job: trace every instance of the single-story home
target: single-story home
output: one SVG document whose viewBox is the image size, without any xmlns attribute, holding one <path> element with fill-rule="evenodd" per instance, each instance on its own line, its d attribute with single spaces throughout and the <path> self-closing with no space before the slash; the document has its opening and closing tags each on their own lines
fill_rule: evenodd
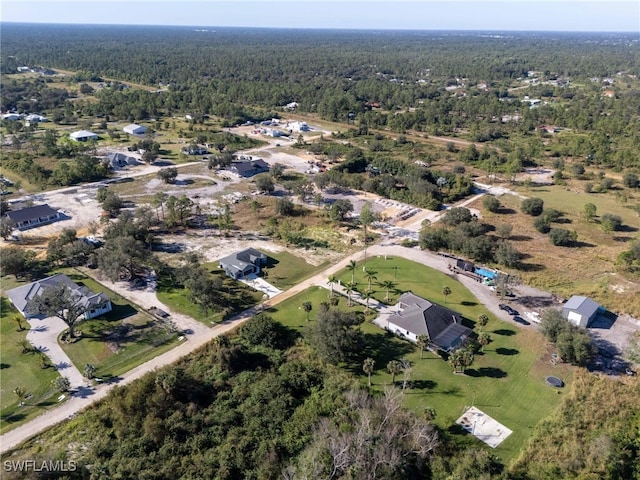
<svg viewBox="0 0 640 480">
<path fill-rule="evenodd" d="M 141 125 L 135 124 L 129 124 L 122 129 L 126 133 L 134 135 L 139 135 L 143 134 L 148 130 L 147 127 Z"/>
<path fill-rule="evenodd" d="M 33 206 L 7 212 L 6 216 L 11 219 L 19 230 L 24 230 L 37 227 L 46 224 L 54 222 L 61 218 L 61 213 L 45 204 L 43 205 Z"/>
<path fill-rule="evenodd" d="M 594 319 L 603 309 L 598 303 L 587 297 L 583 296 L 574 295 L 562 306 L 562 314 L 564 318 L 575 325 L 586 329 Z"/>
<path fill-rule="evenodd" d="M 220 267 L 225 270 L 225 271 L 228 276 L 237 280 L 252 274 L 259 274 L 262 266 L 266 265 L 267 257 L 264 253 L 252 248 L 248 248 L 223 258 L 219 260 Z"/>
<path fill-rule="evenodd" d="M 36 114 L 30 114 L 25 117 L 25 120 L 31 123 L 49 122 L 49 119 L 43 116 Z"/>
<path fill-rule="evenodd" d="M 265 161 L 261 159 L 255 160 L 243 161 L 237 162 L 233 162 L 227 169 L 231 171 L 242 177 L 248 178 L 260 173 L 264 173 L 269 172 L 270 167 Z"/>
<path fill-rule="evenodd" d="M 79 130 L 81 131 L 72 132 L 69 137 L 75 141 L 82 142 L 90 140 L 98 140 L 98 135 L 92 132 L 85 130 Z"/>
<path fill-rule="evenodd" d="M 137 158 L 118 152 L 112 152 L 105 157 L 105 162 L 113 169 L 117 169 L 132 165 L 136 165 L 140 163 Z"/>
<path fill-rule="evenodd" d="M 32 303 L 33 299 L 40 295 L 48 288 L 56 288 L 63 285 L 70 290 L 77 304 L 81 305 L 85 312 L 81 318 L 86 319 L 90 319 L 108 312 L 112 310 L 112 305 L 109 298 L 103 293 L 95 293 L 85 286 L 80 286 L 73 282 L 70 278 L 63 274 L 56 274 L 56 275 L 8 290 L 6 293 L 12 303 L 26 319 L 27 318 L 39 315 L 33 312 Z"/>
<path fill-rule="evenodd" d="M 463 346 L 473 334 L 472 330 L 462 324 L 462 317 L 457 313 L 445 307 L 431 302 L 412 293 L 408 292 L 400 296 L 396 305 L 398 312 L 388 317 L 388 330 L 416 343 L 419 335 L 426 335 L 429 340 L 429 348 L 433 350 L 441 350 L 447 352 L 451 352 Z"/>
</svg>

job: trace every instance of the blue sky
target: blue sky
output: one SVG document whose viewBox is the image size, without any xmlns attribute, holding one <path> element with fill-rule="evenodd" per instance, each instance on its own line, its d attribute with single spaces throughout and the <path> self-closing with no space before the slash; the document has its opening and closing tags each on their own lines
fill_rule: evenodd
<svg viewBox="0 0 640 480">
<path fill-rule="evenodd" d="M 406 1 L 374 0 L 237 0 L 233 1 L 201 0 L 170 1 L 160 0 L 66 0 L 2 0 L 0 20 L 11 22 L 111 24 L 265 27 L 387 29 L 455 30 L 593 31 L 640 32 L 640 0 L 599 1 L 595 0 L 498 0 L 491 1 L 475 0 L 410 0 Z"/>
</svg>

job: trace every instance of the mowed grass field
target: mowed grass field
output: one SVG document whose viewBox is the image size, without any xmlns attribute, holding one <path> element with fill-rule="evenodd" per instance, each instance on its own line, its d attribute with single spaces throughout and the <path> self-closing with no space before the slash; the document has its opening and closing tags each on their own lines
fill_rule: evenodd
<svg viewBox="0 0 640 480">
<path fill-rule="evenodd" d="M 491 213 L 483 210 L 481 200 L 470 206 L 482 210 L 482 221 L 495 226 L 505 222 L 514 226 L 510 240 L 518 251 L 524 254 L 522 270 L 518 272 L 522 277 L 524 282 L 567 298 L 574 294 L 582 294 L 591 297 L 612 311 L 640 316 L 640 283 L 632 278 L 623 276 L 614 264 L 619 253 L 629 248 L 629 242 L 639 236 L 640 218 L 630 207 L 635 201 L 624 203 L 613 192 L 584 194 L 584 182 L 570 181 L 567 186 L 550 185 L 530 188 L 518 187 L 518 192 L 525 196 L 543 198 L 545 209 L 553 208 L 564 214 L 562 223 L 553 223 L 551 228 L 563 228 L 578 233 L 578 241 L 575 247 L 561 247 L 552 245 L 547 235 L 538 232 L 533 225 L 535 217 L 523 214 L 520 209 L 522 199 L 511 195 L 499 196 L 503 208 L 501 213 Z M 598 220 L 588 222 L 583 216 L 584 206 L 587 202 L 596 205 L 598 217 L 606 213 L 621 216 L 625 230 L 617 232 L 604 232 Z"/>
<path fill-rule="evenodd" d="M 0 433 L 4 433 L 22 423 L 44 412 L 47 407 L 58 404 L 57 398 L 61 393 L 51 384 L 59 375 L 52 367 L 42 368 L 41 354 L 34 351 L 27 353 L 22 353 L 22 342 L 26 340 L 29 324 L 10 303 L 4 294 L 0 299 Z M 24 400 L 25 406 L 19 406 L 20 400 L 17 395 L 13 393 L 16 388 L 22 388 L 30 397 Z M 19 330 L 15 317 L 19 317 L 24 330 Z M 3 288 L 5 278 L 3 276 Z"/>
<path fill-rule="evenodd" d="M 373 390 L 380 392 L 391 383 L 391 376 L 385 367 L 390 360 L 404 358 L 412 362 L 411 386 L 405 395 L 406 405 L 418 414 L 423 414 L 426 408 L 433 408 L 436 413 L 435 423 L 456 443 L 488 447 L 456 426 L 455 421 L 467 407 L 473 404 L 512 430 L 513 434 L 494 451 L 507 465 L 515 459 L 533 431 L 533 427 L 555 409 L 563 395 L 563 390 L 555 390 L 545 384 L 545 376 L 552 374 L 558 376 L 570 385 L 573 374 L 572 367 L 561 365 L 553 366 L 550 361 L 551 350 L 539 333 L 499 320 L 489 314 L 490 321 L 483 330 L 490 334 L 492 342 L 476 355 L 474 364 L 464 375 L 454 374 L 448 363 L 430 352 L 424 352 L 422 359 L 415 345 L 386 332 L 370 322 L 371 315 L 361 327 L 366 342 L 356 361 L 343 366 L 359 377 L 364 385 L 367 380 L 362 368 L 363 359 L 371 356 L 375 361 L 375 372 L 372 376 Z M 442 274 L 421 265 L 399 259 L 385 261 L 396 263 L 402 268 L 388 270 L 386 275 L 396 276 L 399 290 L 409 290 L 429 297 L 428 292 L 436 294 L 431 300 L 444 304 L 441 292 L 444 283 L 452 289 L 446 306 L 461 312 L 466 317 L 475 320 L 480 313 L 488 313 L 462 285 Z M 319 287 L 313 287 L 269 309 L 268 313 L 275 319 L 298 331 L 302 331 L 307 323 L 302 303 L 308 300 L 312 305 L 309 322 L 313 322 L 320 302 L 328 301 L 330 291 Z M 347 306 L 346 298 L 341 296 L 338 308 L 364 312 L 364 305 Z M 376 259 L 367 264 L 370 271 L 375 265 L 381 273 L 383 259 Z M 385 292 L 376 286 L 376 297 L 384 298 Z M 400 374 L 396 379 L 396 384 L 400 383 Z M 366 284 L 360 283 L 365 290 Z"/>
</svg>

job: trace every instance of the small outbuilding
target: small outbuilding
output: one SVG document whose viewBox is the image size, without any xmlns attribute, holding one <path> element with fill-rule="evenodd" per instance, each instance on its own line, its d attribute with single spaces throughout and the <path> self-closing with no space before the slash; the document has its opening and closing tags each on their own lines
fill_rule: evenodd
<svg viewBox="0 0 640 480">
<path fill-rule="evenodd" d="M 563 305 L 562 312 L 563 317 L 575 325 L 586 329 L 600 312 L 602 308 L 598 303 L 587 297 L 574 295 Z"/>
<path fill-rule="evenodd" d="M 135 124 L 129 124 L 123 128 L 123 132 L 133 135 L 139 135 L 143 134 L 148 130 L 147 127 L 141 125 Z"/>
<path fill-rule="evenodd" d="M 74 141 L 83 142 L 91 140 L 98 140 L 98 135 L 92 132 L 86 130 L 83 130 L 79 131 L 73 132 L 70 134 L 70 138 L 74 140 Z"/>
</svg>

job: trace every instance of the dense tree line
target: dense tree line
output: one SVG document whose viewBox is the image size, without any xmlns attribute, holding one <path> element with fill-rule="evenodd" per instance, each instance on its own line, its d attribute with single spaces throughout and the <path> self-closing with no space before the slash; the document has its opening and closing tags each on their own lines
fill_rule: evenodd
<svg viewBox="0 0 640 480">
<path fill-rule="evenodd" d="M 614 37 L 601 35 L 514 33 L 496 37 L 472 34 L 452 36 L 441 33 L 411 32 L 362 32 L 284 31 L 224 29 L 206 32 L 176 27 L 72 27 L 9 25 L 3 26 L 2 72 L 15 72 L 19 64 L 46 65 L 85 72 L 82 78 L 112 77 L 165 88 L 160 92 L 116 88 L 112 85 L 91 93 L 98 101 L 80 101 L 64 107 L 66 118 L 76 110 L 86 115 L 106 115 L 125 120 L 168 117 L 180 112 L 190 112 L 197 123 L 207 115 L 217 115 L 230 124 L 271 117 L 276 109 L 294 100 L 302 111 L 319 114 L 325 119 L 349 122 L 352 118 L 363 128 L 386 128 L 396 131 L 415 130 L 438 134 L 453 134 L 464 129 L 473 141 L 498 141 L 515 136 L 536 137 L 535 126 L 548 123 L 596 135 L 558 140 L 558 154 L 589 156 L 596 165 L 627 167 L 636 164 L 637 135 L 640 98 L 635 88 L 617 88 L 616 99 L 602 97 L 601 84 L 590 79 L 611 77 L 622 83 L 639 74 L 640 50 L 631 37 L 620 34 Z M 537 71 L 541 80 L 556 80 L 566 75 L 580 85 L 531 85 L 521 93 L 547 100 L 539 109 L 523 108 L 519 98 L 512 97 L 509 91 L 515 79 L 527 77 L 529 71 Z M 467 95 L 459 97 L 445 90 L 446 86 L 464 86 Z M 520 122 L 499 122 L 503 115 L 520 115 Z M 16 96 L 10 96 L 7 105 L 19 105 Z M 381 105 L 379 110 L 371 110 L 371 104 Z M 474 88 L 482 82 L 488 89 Z"/>
</svg>

